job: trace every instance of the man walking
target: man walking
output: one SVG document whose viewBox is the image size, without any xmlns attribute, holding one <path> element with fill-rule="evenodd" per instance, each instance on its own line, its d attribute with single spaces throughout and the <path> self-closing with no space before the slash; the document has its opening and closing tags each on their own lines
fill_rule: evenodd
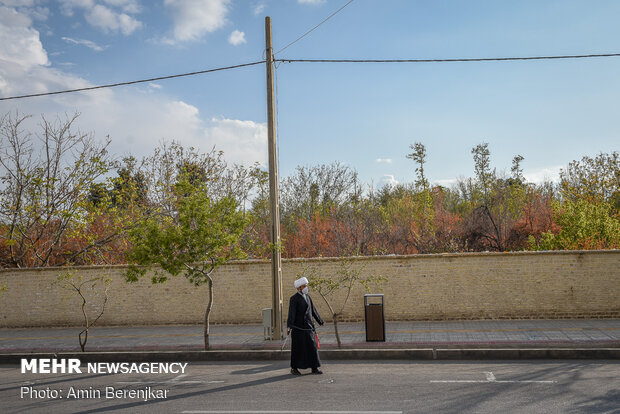
<svg viewBox="0 0 620 414">
<path fill-rule="evenodd" d="M 316 335 L 313 317 L 322 326 L 324 323 L 313 304 L 312 300 L 308 294 L 308 282 L 307 278 L 303 277 L 294 281 L 294 285 L 297 291 L 290 299 L 287 323 L 287 331 L 291 336 L 291 374 L 296 375 L 301 375 L 298 369 L 304 369 L 311 368 L 313 374 L 322 374 L 318 352 Z"/>
</svg>

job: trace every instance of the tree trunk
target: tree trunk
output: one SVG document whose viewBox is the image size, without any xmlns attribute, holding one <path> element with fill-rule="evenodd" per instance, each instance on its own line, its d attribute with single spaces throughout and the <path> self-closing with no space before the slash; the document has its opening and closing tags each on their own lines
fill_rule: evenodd
<svg viewBox="0 0 620 414">
<path fill-rule="evenodd" d="M 81 332 L 80 332 L 78 336 L 81 349 L 82 352 L 85 352 L 85 346 L 87 342 L 88 338 L 88 329 L 86 329 Z"/>
<path fill-rule="evenodd" d="M 204 327 L 204 342 L 205 350 L 209 350 L 209 318 L 213 303 L 213 288 L 212 283 L 210 280 L 208 283 L 209 299 L 206 310 L 205 314 Z"/>
<path fill-rule="evenodd" d="M 84 329 L 79 335 L 79 339 L 80 345 L 82 352 L 85 352 L 85 347 L 88 337 L 88 333 L 89 323 L 88 316 L 85 310 L 86 300 L 84 296 L 82 294 L 80 290 L 77 291 L 80 295 L 83 301 L 81 308 L 83 313 L 84 321 Z M 84 337 L 82 340 L 82 335 L 84 332 Z"/>
<path fill-rule="evenodd" d="M 337 314 L 333 314 L 333 320 L 335 331 L 336 338 L 337 340 L 337 344 L 338 348 L 341 348 L 341 342 L 338 329 L 338 319 L 339 315 Z"/>
</svg>

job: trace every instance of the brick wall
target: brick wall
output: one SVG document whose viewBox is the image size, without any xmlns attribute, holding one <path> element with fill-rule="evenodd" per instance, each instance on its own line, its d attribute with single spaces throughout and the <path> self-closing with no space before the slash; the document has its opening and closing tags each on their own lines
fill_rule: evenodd
<svg viewBox="0 0 620 414">
<path fill-rule="evenodd" d="M 372 293 L 385 293 L 386 316 L 387 320 L 431 320 L 454 319 L 620 317 L 620 251 L 595 251 L 591 252 L 543 252 L 487 253 L 366 257 L 355 259 L 355 266 L 364 266 L 364 273 L 379 274 L 387 279 L 380 288 L 373 288 Z M 195 287 L 182 277 L 171 278 L 164 284 L 152 285 L 149 276 L 134 284 L 124 283 L 122 266 L 105 267 L 79 267 L 73 268 L 84 280 L 101 275 L 110 278 L 109 299 L 99 325 L 202 323 L 206 305 L 207 287 Z M 16 269 L 0 271 L 0 286 L 5 285 L 7 290 L 0 294 L 0 327 L 52 326 L 79 325 L 81 321 L 80 299 L 56 284 L 57 276 L 67 268 L 47 268 L 43 269 Z M 261 309 L 271 306 L 270 264 L 266 261 L 246 261 L 227 264 L 214 272 L 215 299 L 211 319 L 212 323 L 261 323 Z M 284 313 L 288 312 L 288 299 L 295 291 L 292 285 L 297 274 L 306 266 L 311 266 L 324 275 L 333 274 L 339 267 L 340 259 L 283 260 Z M 344 320 L 363 320 L 363 290 L 356 287 L 344 312 Z M 101 304 L 101 289 L 85 290 L 90 303 Z M 322 315 L 328 316 L 327 308 L 317 293 L 311 294 Z M 336 304 L 343 299 L 341 295 L 333 299 Z M 88 305 L 91 315 L 96 307 Z"/>
</svg>

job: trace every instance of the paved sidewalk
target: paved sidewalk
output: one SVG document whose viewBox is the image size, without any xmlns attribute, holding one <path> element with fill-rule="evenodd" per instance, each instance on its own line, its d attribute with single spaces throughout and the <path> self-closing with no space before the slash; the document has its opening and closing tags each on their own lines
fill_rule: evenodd
<svg viewBox="0 0 620 414">
<path fill-rule="evenodd" d="M 366 342 L 364 322 L 338 324 L 343 348 L 387 349 L 392 348 L 561 348 L 620 348 L 620 319 L 598 319 L 594 320 L 501 320 L 422 322 L 386 322 L 386 342 Z M 203 350 L 203 327 L 199 325 L 166 325 L 162 326 L 121 327 L 95 327 L 90 329 L 86 351 L 140 351 Z M 38 328 L 0 329 L 0 354 L 40 352 L 71 352 L 80 350 L 78 340 L 79 327 L 69 328 Z M 279 350 L 284 341 L 264 341 L 262 325 L 211 325 L 210 341 L 213 350 Z M 321 349 L 332 349 L 337 347 L 333 324 L 328 323 L 318 329 Z M 288 341 L 286 348 L 291 347 Z"/>
</svg>

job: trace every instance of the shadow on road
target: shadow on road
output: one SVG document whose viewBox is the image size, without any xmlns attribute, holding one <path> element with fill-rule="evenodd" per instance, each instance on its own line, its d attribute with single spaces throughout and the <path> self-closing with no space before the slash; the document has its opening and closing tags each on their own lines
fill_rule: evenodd
<svg viewBox="0 0 620 414">
<path fill-rule="evenodd" d="M 206 390 L 196 391 L 169 397 L 167 399 L 147 401 L 146 402 L 142 401 L 100 408 L 84 411 L 81 413 L 95 413 L 120 410 L 134 408 L 132 407 L 145 406 L 151 404 L 164 403 L 176 400 L 199 396 L 204 396 L 219 392 L 235 390 L 244 388 L 283 381 L 297 379 L 295 377 L 287 373 L 288 374 L 246 382 L 238 384 L 224 386 Z"/>
<path fill-rule="evenodd" d="M 3 391 L 7 391 L 12 389 L 16 389 L 20 387 L 27 382 L 33 382 L 37 386 L 48 386 L 52 384 L 56 384 L 65 382 L 76 381 L 76 376 L 70 374 L 65 376 L 61 377 L 63 379 L 52 379 L 45 381 L 34 380 L 32 381 L 26 379 L 18 381 L 12 382 L 12 384 L 20 384 L 18 385 L 14 385 L 2 388 L 0 388 L 0 392 Z M 84 376 L 80 376 L 78 380 L 89 379 L 105 376 L 110 374 L 94 374 L 92 375 Z"/>
<path fill-rule="evenodd" d="M 620 412 L 620 390 L 611 390 L 602 396 L 584 400 L 578 404 L 578 407 L 575 407 L 575 411 L 578 412 L 615 413 Z"/>
<path fill-rule="evenodd" d="M 260 366 L 242 370 L 232 371 L 231 374 L 238 375 L 256 374 L 269 372 L 284 369 L 288 367 L 288 361 L 278 361 L 277 363 L 265 364 Z"/>
</svg>

